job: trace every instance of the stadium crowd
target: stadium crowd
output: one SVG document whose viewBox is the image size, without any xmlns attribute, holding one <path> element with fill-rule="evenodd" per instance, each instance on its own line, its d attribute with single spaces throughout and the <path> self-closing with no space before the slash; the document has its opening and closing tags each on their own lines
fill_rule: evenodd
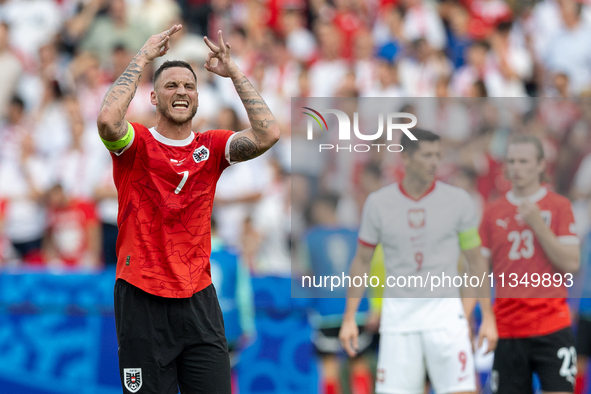
<svg viewBox="0 0 591 394">
<path fill-rule="evenodd" d="M 190 61 L 198 75 L 199 109 L 192 129 L 198 132 L 214 128 L 243 130 L 249 121 L 231 82 L 213 75 L 203 68 L 208 51 L 201 37 L 223 31 L 232 48 L 232 57 L 257 88 L 281 125 L 282 137 L 270 154 L 226 169 L 218 184 L 214 212 L 219 235 L 226 244 L 238 248 L 252 275 L 290 276 L 290 239 L 299 239 L 314 220 L 310 207 L 318 194 L 341 194 L 338 211 L 341 224 L 357 226 L 365 197 L 383 185 L 401 179 L 401 165 L 394 155 L 383 153 L 364 155 L 343 175 L 356 188 L 345 191 L 331 181 L 338 166 L 336 155 L 325 155 L 320 163 L 314 160 L 291 162 L 292 147 L 306 138 L 291 128 L 291 97 L 529 97 L 511 103 L 525 103 L 521 110 L 504 110 L 484 100 L 439 100 L 430 129 L 442 135 L 445 149 L 441 179 L 468 189 L 481 206 L 509 188 L 502 171 L 503 153 L 510 133 L 533 133 L 543 140 L 549 165 L 547 184 L 573 200 L 581 238 L 591 227 L 591 101 L 591 40 L 591 2 L 570 0 L 515 1 L 511 0 L 237 0 L 7 0 L 0 3 L 0 207 L 0 266 L 30 265 L 90 269 L 116 263 L 117 203 L 110 156 L 98 137 L 96 119 L 106 92 L 147 38 L 177 22 L 185 27 L 171 38 L 171 50 L 143 75 L 126 119 L 153 126 L 156 112 L 149 100 L 153 69 L 169 58 Z M 410 102 L 407 112 L 421 111 Z M 471 119 L 459 126 L 456 119 Z"/>
<path fill-rule="evenodd" d="M 96 117 L 106 91 L 148 36 L 178 21 L 187 26 L 171 40 L 171 51 L 162 59 L 183 59 L 192 62 L 199 78 L 200 107 L 193 129 L 199 131 L 212 128 L 245 129 L 246 115 L 229 81 L 214 77 L 202 68 L 207 52 L 201 36 L 224 30 L 231 44 L 234 58 L 260 91 L 282 126 L 283 137 L 270 158 L 262 158 L 227 170 L 218 187 L 215 213 L 222 238 L 229 244 L 240 248 L 253 272 L 287 275 L 289 271 L 290 151 L 290 97 L 556 97 L 585 96 L 591 91 L 591 6 L 573 0 L 522 2 L 495 0 L 428 1 L 424 0 L 377 1 L 345 0 L 202 1 L 68 0 L 9 0 L 0 4 L 0 65 L 3 71 L 0 86 L 0 177 L 2 261 L 59 264 L 87 267 L 115 263 L 113 244 L 116 237 L 116 195 L 111 178 L 110 158 L 97 137 Z M 544 110 L 530 120 L 549 123 L 541 132 L 553 153 L 556 190 L 582 200 L 590 192 L 583 175 L 575 187 L 573 180 L 582 161 L 581 172 L 589 171 L 590 162 L 582 160 L 590 145 L 587 127 L 579 125 L 589 112 L 573 103 L 557 110 L 559 121 Z M 455 131 L 448 138 L 461 157 L 472 156 L 477 161 L 454 162 L 457 177 L 482 183 L 483 171 L 498 171 L 499 159 L 482 140 L 487 133 L 471 128 Z M 149 103 L 150 71 L 143 76 L 128 114 L 130 121 L 154 124 L 154 107 Z M 298 179 L 293 179 L 293 198 L 308 200 Z M 319 178 L 327 167 L 314 169 Z M 478 189 L 485 201 L 489 192 Z M 306 201 L 294 201 L 295 210 Z"/>
</svg>

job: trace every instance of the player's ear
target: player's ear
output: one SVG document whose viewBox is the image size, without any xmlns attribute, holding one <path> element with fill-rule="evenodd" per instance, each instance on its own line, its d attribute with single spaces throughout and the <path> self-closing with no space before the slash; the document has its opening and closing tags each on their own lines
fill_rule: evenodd
<svg viewBox="0 0 591 394">
<path fill-rule="evenodd" d="M 152 104 L 153 105 L 157 105 L 157 100 L 155 91 L 152 91 L 150 94 L 150 100 Z"/>
</svg>

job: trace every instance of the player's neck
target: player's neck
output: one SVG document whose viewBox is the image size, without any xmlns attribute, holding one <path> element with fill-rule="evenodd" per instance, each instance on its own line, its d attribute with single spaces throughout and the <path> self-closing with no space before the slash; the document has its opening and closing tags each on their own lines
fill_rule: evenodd
<svg viewBox="0 0 591 394">
<path fill-rule="evenodd" d="M 192 133 L 191 128 L 191 120 L 181 124 L 172 123 L 167 119 L 161 116 L 158 116 L 156 125 L 155 129 L 158 133 L 167 138 L 173 140 L 183 140 L 189 137 Z"/>
<path fill-rule="evenodd" d="M 532 184 L 522 187 L 518 187 L 514 186 L 512 187 L 512 191 L 515 197 L 528 197 L 536 193 L 542 186 L 539 182 L 533 182 Z"/>
<path fill-rule="evenodd" d="M 433 186 L 433 182 L 425 182 L 425 181 L 408 177 L 404 177 L 402 182 L 402 186 L 404 190 L 408 195 L 414 199 L 419 199 L 426 194 L 428 190 Z"/>
</svg>

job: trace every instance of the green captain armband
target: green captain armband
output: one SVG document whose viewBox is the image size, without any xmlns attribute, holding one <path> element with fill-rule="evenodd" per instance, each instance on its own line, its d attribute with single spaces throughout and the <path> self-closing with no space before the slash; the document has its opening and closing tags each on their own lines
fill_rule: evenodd
<svg viewBox="0 0 591 394">
<path fill-rule="evenodd" d="M 472 249 L 481 245 L 481 240 L 478 231 L 476 227 L 473 227 L 459 233 L 459 238 L 461 251 Z"/>
<path fill-rule="evenodd" d="M 115 151 L 119 150 L 125 147 L 132 141 L 134 134 L 134 130 L 132 125 L 128 121 L 128 129 L 126 135 L 121 139 L 117 141 L 107 141 L 100 137 L 103 143 L 108 150 Z"/>
</svg>

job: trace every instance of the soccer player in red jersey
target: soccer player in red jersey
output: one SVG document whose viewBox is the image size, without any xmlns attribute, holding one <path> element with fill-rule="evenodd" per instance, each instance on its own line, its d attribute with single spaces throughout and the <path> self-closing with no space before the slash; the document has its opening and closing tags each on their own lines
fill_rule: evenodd
<svg viewBox="0 0 591 394">
<path fill-rule="evenodd" d="M 572 273 L 578 270 L 580 262 L 579 240 L 575 233 L 573 211 L 569 200 L 549 190 L 540 183 L 545 169 L 544 153 L 540 141 L 532 136 L 518 136 L 509 143 L 506 156 L 506 173 L 512 185 L 512 189 L 485 209 L 480 229 L 483 254 L 491 259 L 496 280 L 495 284 L 497 297 L 494 307 L 499 335 L 491 379 L 492 393 L 507 394 L 523 394 L 532 393 L 532 375 L 535 371 L 540 378 L 542 390 L 547 393 L 572 393 L 576 374 L 576 352 L 569 311 L 566 301 L 568 285 L 572 285 Z M 504 273 L 504 281 L 499 278 Z"/>
<path fill-rule="evenodd" d="M 140 124 L 126 122 L 124 118 L 145 66 L 168 51 L 170 36 L 182 29 L 181 25 L 175 25 L 168 30 L 149 39 L 112 87 L 105 98 L 97 121 L 100 137 L 112 154 L 119 206 L 115 298 L 115 313 L 119 352 L 120 375 L 126 393 L 177 393 L 179 388 L 182 393 L 231 393 L 230 365 L 221 312 L 211 280 L 209 258 L 211 249 L 210 222 L 216 183 L 223 170 L 234 163 L 251 159 L 262 154 L 278 141 L 280 132 L 276 121 L 266 104 L 231 58 L 229 43 L 224 42 L 220 30 L 217 47 L 207 37 L 203 38 L 211 51 L 205 63 L 206 70 L 223 77 L 231 78 L 248 114 L 252 128 L 236 133 L 228 130 L 211 130 L 201 133 L 192 132 L 191 125 L 198 106 L 197 80 L 190 65 L 181 61 L 165 62 L 155 73 L 151 101 L 157 111 L 157 125 L 149 129 Z"/>
</svg>

